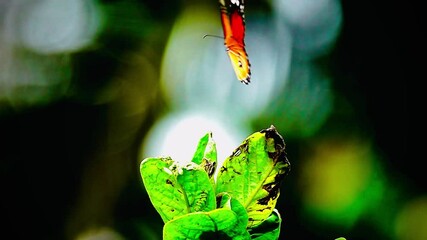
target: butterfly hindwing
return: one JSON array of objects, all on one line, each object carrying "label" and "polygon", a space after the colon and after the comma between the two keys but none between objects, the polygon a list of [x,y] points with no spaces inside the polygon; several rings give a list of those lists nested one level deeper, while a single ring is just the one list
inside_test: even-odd
[{"label": "butterfly hindwing", "polygon": [[251,75],[250,68],[250,64],[245,51],[240,48],[229,48],[228,47],[227,52],[231,61],[232,65],[238,79],[242,82],[246,84],[250,83],[250,73]]}]

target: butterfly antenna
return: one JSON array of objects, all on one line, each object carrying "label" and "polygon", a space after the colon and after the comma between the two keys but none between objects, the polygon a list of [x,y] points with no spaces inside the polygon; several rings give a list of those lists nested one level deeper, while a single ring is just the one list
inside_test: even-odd
[{"label": "butterfly antenna", "polygon": [[204,40],[206,37],[214,37],[222,39],[225,39],[223,37],[215,35],[205,34],[203,37]]}]

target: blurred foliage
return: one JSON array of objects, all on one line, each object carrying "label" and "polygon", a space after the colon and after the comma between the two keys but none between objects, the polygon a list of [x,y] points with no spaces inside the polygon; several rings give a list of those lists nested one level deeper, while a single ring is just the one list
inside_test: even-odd
[{"label": "blurred foliage", "polygon": [[[422,28],[413,3],[322,0],[317,2],[284,0],[246,0],[246,49],[252,64],[252,82],[247,87],[236,80],[221,39],[202,37],[206,34],[221,35],[218,1],[84,0],[15,0],[0,2],[0,187],[2,191],[0,209],[5,219],[1,225],[2,235],[8,238],[73,239],[161,239],[162,220],[151,206],[139,175],[139,163],[147,156],[170,155],[190,161],[192,156],[175,135],[188,136],[186,143],[193,149],[202,133],[212,130],[217,143],[219,165],[243,137],[272,123],[286,140],[288,156],[293,165],[277,205],[282,218],[281,235],[284,239],[331,239],[342,236],[348,239],[426,239],[426,183],[420,144],[423,108],[414,105],[417,112],[408,112],[409,98],[408,90],[414,88],[419,78],[411,75],[422,69],[416,63],[423,45],[417,35]],[[418,138],[410,138],[409,133],[416,133]]]}]

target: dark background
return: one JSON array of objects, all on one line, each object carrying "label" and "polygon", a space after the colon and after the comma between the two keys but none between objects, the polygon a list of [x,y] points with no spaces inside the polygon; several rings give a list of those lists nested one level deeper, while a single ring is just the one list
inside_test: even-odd
[{"label": "dark background", "polygon": [[[120,68],[127,64],[119,61],[120,57],[134,50],[140,41],[149,41],[161,51],[165,44],[169,27],[187,1],[103,1],[99,4],[110,4],[123,2],[149,13],[150,18],[146,23],[162,29],[157,31],[158,36],[149,36],[128,30],[125,38],[112,28],[101,33],[98,40],[101,46],[94,49],[87,49],[71,54],[72,68],[71,88],[75,94],[63,97],[43,105],[16,108],[6,100],[0,101],[0,187],[1,191],[0,210],[2,214],[1,235],[12,236],[16,239],[26,238],[39,239],[70,239],[87,226],[110,226],[127,239],[137,239],[142,236],[140,224],[144,224],[160,238],[162,224],[142,187],[137,164],[139,145],[150,127],[166,108],[156,82],[146,82],[154,95],[146,101],[147,110],[134,121],[133,133],[126,142],[126,146],[116,153],[110,149],[113,144],[108,140],[115,123],[124,124],[129,123],[118,115],[121,111],[113,111],[118,106],[116,102],[93,103],[92,98],[104,87],[113,81],[112,76],[120,75]],[[324,127],[336,131],[349,131],[344,121],[352,123],[353,131],[367,131],[372,134],[376,148],[386,160],[383,165],[393,182],[404,185],[406,198],[426,195],[425,169],[422,164],[424,135],[422,116],[425,111],[422,95],[416,93],[424,79],[417,73],[422,71],[420,62],[425,58],[421,50],[422,45],[420,17],[416,12],[417,7],[408,2],[342,1],[343,25],[333,50],[328,56],[318,60],[328,68],[334,79],[333,86],[334,90],[347,98],[357,113],[364,117],[348,121],[338,112],[333,112]],[[342,235],[350,239],[390,239],[373,226],[361,221],[348,230],[329,225],[317,225],[300,218],[299,210],[302,206],[295,192],[296,185],[291,173],[282,194],[286,196],[286,213],[281,235],[288,239],[333,239]],[[290,139],[287,143],[289,156],[298,155],[298,148],[302,143],[297,139]],[[107,171],[109,160],[103,161],[105,155],[107,160],[118,157],[129,161],[115,165]],[[89,187],[84,187],[90,174],[97,174]],[[249,9],[266,3],[255,1],[247,4]],[[85,206],[84,201],[91,201],[91,207]],[[92,198],[80,195],[90,192]],[[160,59],[154,59],[155,64],[160,65]],[[92,171],[97,166],[102,169],[98,171]]]}]

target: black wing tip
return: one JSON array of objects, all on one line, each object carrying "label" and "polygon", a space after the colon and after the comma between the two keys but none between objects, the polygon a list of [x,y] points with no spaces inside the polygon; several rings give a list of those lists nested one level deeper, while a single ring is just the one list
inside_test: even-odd
[{"label": "black wing tip", "polygon": [[250,79],[245,79],[241,80],[241,82],[247,85],[250,83]]},{"label": "black wing tip", "polygon": [[240,80],[241,82],[247,85],[251,82],[251,80],[250,82],[251,77],[249,74],[248,77],[245,78]]}]

